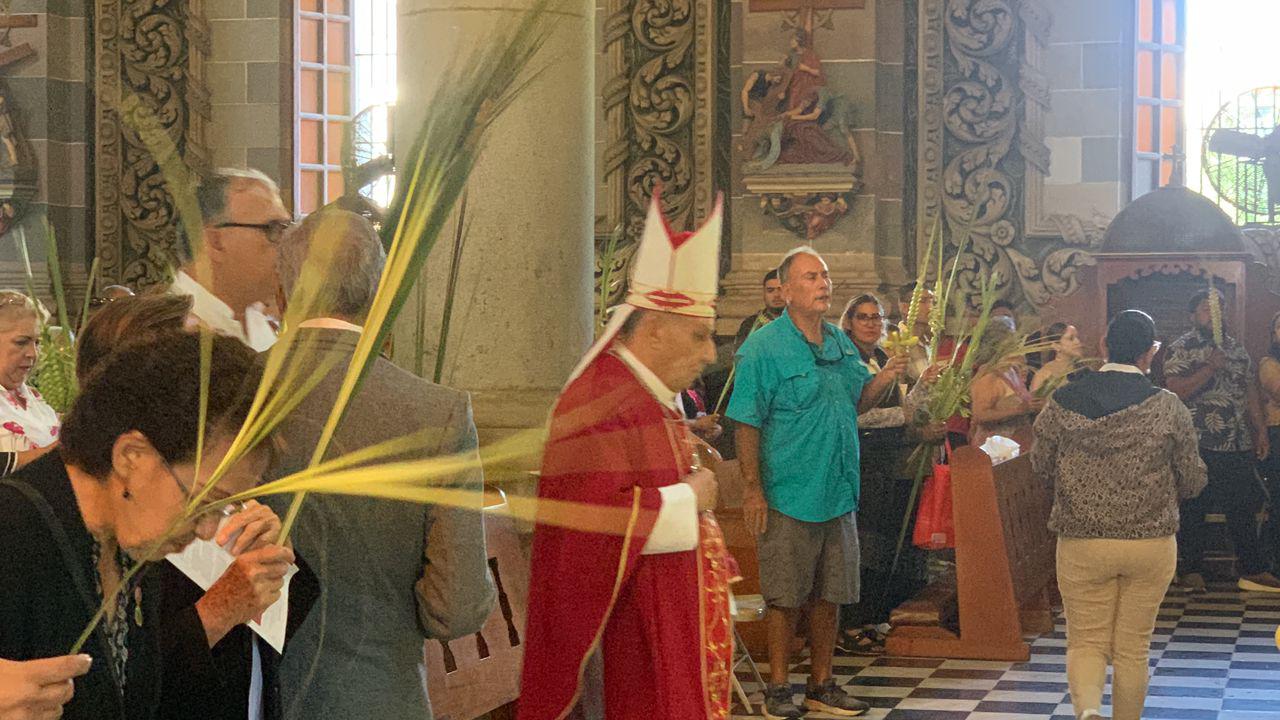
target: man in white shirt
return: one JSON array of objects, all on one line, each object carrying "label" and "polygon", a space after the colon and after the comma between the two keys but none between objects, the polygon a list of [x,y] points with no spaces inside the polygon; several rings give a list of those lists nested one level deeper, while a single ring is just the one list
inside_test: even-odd
[{"label": "man in white shirt", "polygon": [[[196,244],[182,237],[179,246],[181,266],[168,292],[193,297],[192,315],[216,333],[233,337],[259,352],[269,349],[276,341],[276,332],[261,309],[265,303],[274,302],[280,284],[276,272],[277,248],[284,231],[292,225],[292,216],[282,202],[276,182],[257,170],[223,168],[204,178],[196,192],[202,220],[202,241]],[[248,663],[246,705],[236,704],[222,710],[237,717],[246,709],[248,720],[260,720],[270,704],[264,705],[263,649],[241,626],[215,650],[215,662],[236,664],[235,677],[227,676],[231,694],[237,694],[246,686],[236,663]],[[197,540],[185,551],[192,557],[200,557],[200,547],[208,541]]]},{"label": "man in white shirt", "polygon": [[203,242],[196,248],[182,247],[182,265],[169,292],[193,296],[193,314],[203,323],[217,332],[238,338],[257,351],[267,350],[275,342],[275,332],[262,310],[263,304],[274,301],[278,285],[275,267],[278,243],[282,234],[292,223],[292,216],[283,204],[276,183],[257,170],[217,169],[196,190],[202,218]]}]

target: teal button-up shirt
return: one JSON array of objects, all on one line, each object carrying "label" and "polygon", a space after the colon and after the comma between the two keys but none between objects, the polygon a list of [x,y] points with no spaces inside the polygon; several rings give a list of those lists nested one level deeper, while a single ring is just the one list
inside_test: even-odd
[{"label": "teal button-up shirt", "polygon": [[793,518],[808,522],[822,522],[856,510],[861,486],[857,424],[857,401],[871,376],[852,341],[834,324],[823,322],[823,347],[809,343],[792,321],[787,311],[780,318],[753,333],[738,351],[734,388],[726,416],[761,430],[761,481],[768,506]]}]

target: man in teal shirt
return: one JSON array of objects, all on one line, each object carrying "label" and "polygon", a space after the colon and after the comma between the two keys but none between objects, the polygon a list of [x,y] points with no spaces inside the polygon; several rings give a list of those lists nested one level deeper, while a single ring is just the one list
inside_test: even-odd
[{"label": "man in teal shirt", "polygon": [[830,308],[832,285],[826,264],[812,247],[799,247],[787,254],[778,270],[788,308],[779,319],[753,333],[738,351],[735,389],[726,414],[738,423],[736,440],[745,486],[743,512],[748,529],[757,534],[762,592],[769,607],[767,619],[771,678],[765,693],[765,716],[777,720],[803,717],[803,711],[794,704],[788,676],[790,650],[801,608],[808,607],[811,674],[803,703],[806,709],[844,716],[862,715],[870,707],[835,685],[831,671],[840,605],[858,602],[859,554],[855,517],[859,492],[858,409],[870,409],[893,387],[907,363],[906,355],[894,356],[874,378],[863,364],[854,343],[835,325],[821,319]]}]

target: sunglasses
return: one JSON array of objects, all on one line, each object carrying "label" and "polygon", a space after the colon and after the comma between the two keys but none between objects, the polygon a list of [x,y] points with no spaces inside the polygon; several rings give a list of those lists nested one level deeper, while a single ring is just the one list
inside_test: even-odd
[{"label": "sunglasses", "polygon": [[[838,354],[836,358],[825,358],[820,354],[821,346],[816,346],[806,340],[806,344],[809,348],[813,356],[815,363],[820,366],[830,366],[838,364],[844,359],[843,353]],[[823,329],[823,346],[825,346],[825,341],[827,333],[825,326]]]}]

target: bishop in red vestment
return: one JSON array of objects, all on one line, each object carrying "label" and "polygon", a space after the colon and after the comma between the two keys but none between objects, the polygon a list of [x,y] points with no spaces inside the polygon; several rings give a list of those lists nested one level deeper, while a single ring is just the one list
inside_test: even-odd
[{"label": "bishop in red vestment", "polygon": [[656,194],[634,263],[628,300],[571,378],[554,408],[539,486],[539,498],[625,509],[626,525],[610,533],[590,532],[560,525],[536,525],[518,720],[559,720],[569,716],[581,698],[587,660],[597,651],[603,660],[603,701],[607,720],[720,720],[728,716],[732,643],[728,584],[736,572],[710,508],[714,505],[714,477],[702,467],[675,398],[715,356],[712,331],[720,223],[720,205],[701,230],[673,235],[662,218]]}]

